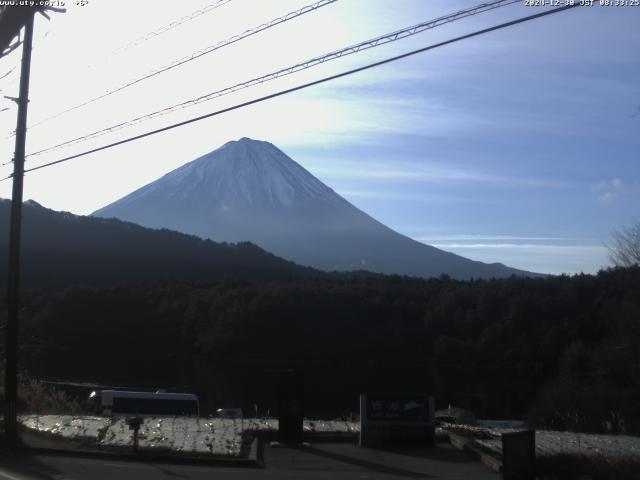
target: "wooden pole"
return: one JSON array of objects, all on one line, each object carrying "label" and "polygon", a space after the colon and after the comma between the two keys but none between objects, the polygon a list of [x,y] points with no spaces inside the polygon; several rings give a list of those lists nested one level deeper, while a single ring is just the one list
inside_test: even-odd
[{"label": "wooden pole", "polygon": [[17,120],[15,147],[9,249],[8,279],[7,298],[6,353],[5,366],[5,405],[4,418],[6,438],[10,446],[18,444],[17,429],[17,385],[19,306],[20,266],[20,250],[24,168],[29,84],[34,18],[34,14],[30,14],[26,22],[22,52],[22,58]]}]

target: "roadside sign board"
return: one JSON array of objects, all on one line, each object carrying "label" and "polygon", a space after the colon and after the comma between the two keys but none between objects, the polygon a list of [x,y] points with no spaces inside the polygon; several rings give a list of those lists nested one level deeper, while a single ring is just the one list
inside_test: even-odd
[{"label": "roadside sign board", "polygon": [[435,426],[433,397],[426,394],[411,394],[372,393],[360,395],[360,446],[374,446],[380,444],[414,443],[432,445],[434,440]]}]

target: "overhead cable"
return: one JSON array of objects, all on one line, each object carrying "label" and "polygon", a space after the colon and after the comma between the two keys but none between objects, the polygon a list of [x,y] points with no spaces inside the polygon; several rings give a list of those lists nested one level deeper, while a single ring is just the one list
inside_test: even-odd
[{"label": "overhead cable", "polygon": [[[290,88],[206,114],[115,142],[30,168],[25,170],[25,173],[34,171],[62,163],[91,154],[154,135],[173,129],[232,111],[291,93],[297,91],[383,65],[418,54],[460,41],[508,27],[571,9],[580,6],[576,3],[548,10],[480,30],[389,58],[327,77]],[[9,179],[11,175],[0,180],[1,181]]]},{"label": "overhead cable", "polygon": [[[157,37],[177,27],[216,9],[230,2],[232,0],[217,0],[217,1],[207,5],[202,8],[197,10],[155,30],[141,36],[119,47],[109,54],[104,56],[100,61],[104,61],[118,54],[133,48],[149,40]],[[89,68],[97,64],[88,65]]]},{"label": "overhead cable", "polygon": [[260,25],[200,50],[172,62],[117,87],[109,90],[102,94],[59,112],[31,125],[29,128],[35,128],[49,121],[105,98],[148,79],[156,76],[192,61],[251,36],[298,17],[316,10],[320,8],[333,3],[338,0],[319,0],[312,4],[303,7],[295,11],[290,12],[283,16],[278,17]]},{"label": "overhead cable", "polygon": [[286,76],[348,55],[396,41],[445,24],[473,15],[518,2],[521,0],[497,0],[488,2],[463,10],[383,35],[334,51],[327,53],[259,77],[243,82],[176,104],[134,118],[63,142],[31,153],[27,157],[44,154],[57,149],[89,140],[109,133],[189,107],[205,102],[260,84]]}]

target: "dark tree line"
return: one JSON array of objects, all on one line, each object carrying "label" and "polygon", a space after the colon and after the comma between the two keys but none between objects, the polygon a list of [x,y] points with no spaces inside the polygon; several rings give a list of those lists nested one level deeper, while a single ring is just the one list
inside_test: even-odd
[{"label": "dark tree line", "polygon": [[563,276],[535,279],[516,278],[484,281],[454,281],[445,277],[429,279],[356,275],[347,277],[275,281],[219,281],[203,285],[182,282],[105,288],[78,288],[30,291],[24,298],[21,358],[25,368],[36,377],[194,389],[209,408],[239,405],[251,410],[257,403],[262,412],[274,408],[274,375],[281,368],[299,368],[305,371],[308,415],[333,415],[357,410],[357,393],[367,390],[433,390],[440,407],[450,403],[474,409],[479,415],[500,418],[528,416],[543,426],[586,430],[640,432],[640,267],[603,271],[596,275]]}]

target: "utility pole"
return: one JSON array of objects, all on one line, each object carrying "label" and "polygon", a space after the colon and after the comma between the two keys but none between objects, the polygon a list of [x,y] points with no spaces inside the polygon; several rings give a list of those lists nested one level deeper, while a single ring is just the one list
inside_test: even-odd
[{"label": "utility pole", "polygon": [[23,185],[29,85],[30,69],[34,20],[35,12],[28,17],[26,22],[22,50],[21,73],[19,90],[17,122],[15,142],[14,164],[9,249],[7,304],[8,315],[6,327],[5,397],[4,419],[6,439],[11,447],[18,444],[17,429],[17,392],[18,382],[17,377],[18,349],[19,305],[20,264],[20,247],[23,193]]}]

